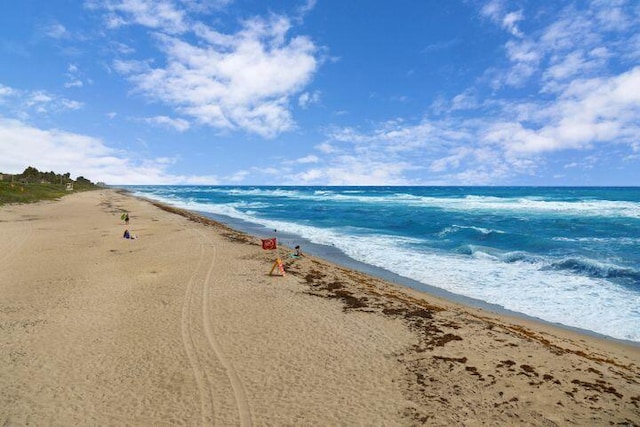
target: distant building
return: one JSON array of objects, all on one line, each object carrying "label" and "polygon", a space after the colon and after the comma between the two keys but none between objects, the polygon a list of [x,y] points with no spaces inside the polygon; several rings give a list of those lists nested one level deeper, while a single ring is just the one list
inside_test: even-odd
[{"label": "distant building", "polygon": [[72,182],[68,182],[66,185],[66,191],[73,191],[73,184]]}]

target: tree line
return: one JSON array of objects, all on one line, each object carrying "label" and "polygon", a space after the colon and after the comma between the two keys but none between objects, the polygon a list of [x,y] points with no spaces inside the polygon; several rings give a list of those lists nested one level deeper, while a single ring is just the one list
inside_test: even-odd
[{"label": "tree line", "polygon": [[52,171],[48,172],[44,172],[40,171],[34,167],[29,166],[20,174],[10,175],[12,176],[11,180],[23,183],[41,183],[60,184],[64,185],[68,183],[74,183],[86,186],[96,185],[88,179],[82,176],[77,177],[75,180],[71,179],[69,172],[63,174],[59,174]]}]

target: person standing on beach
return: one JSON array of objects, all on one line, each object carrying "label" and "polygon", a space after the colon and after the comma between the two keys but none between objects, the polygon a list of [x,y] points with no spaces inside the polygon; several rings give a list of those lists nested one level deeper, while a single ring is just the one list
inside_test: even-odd
[{"label": "person standing on beach", "polygon": [[125,224],[128,225],[129,223],[129,219],[130,221],[129,216],[127,212],[125,215],[124,221],[125,219]]}]

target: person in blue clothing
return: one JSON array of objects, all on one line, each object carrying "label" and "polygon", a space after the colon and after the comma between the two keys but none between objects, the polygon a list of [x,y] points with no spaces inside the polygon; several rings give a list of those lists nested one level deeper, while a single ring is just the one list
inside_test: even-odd
[{"label": "person in blue clothing", "polygon": [[134,234],[130,233],[128,229],[127,229],[124,231],[123,238],[128,239],[137,239],[137,236]]}]

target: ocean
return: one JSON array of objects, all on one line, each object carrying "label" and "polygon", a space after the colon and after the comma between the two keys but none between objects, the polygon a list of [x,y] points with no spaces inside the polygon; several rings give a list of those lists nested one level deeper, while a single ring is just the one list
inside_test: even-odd
[{"label": "ocean", "polygon": [[292,247],[300,243],[304,252],[324,256],[344,265],[371,267],[371,272],[426,292],[435,290],[534,318],[623,340],[640,342],[640,188],[497,187],[393,187],[151,186],[127,186],[134,194],[200,213],[260,237],[278,237],[281,242]]}]

